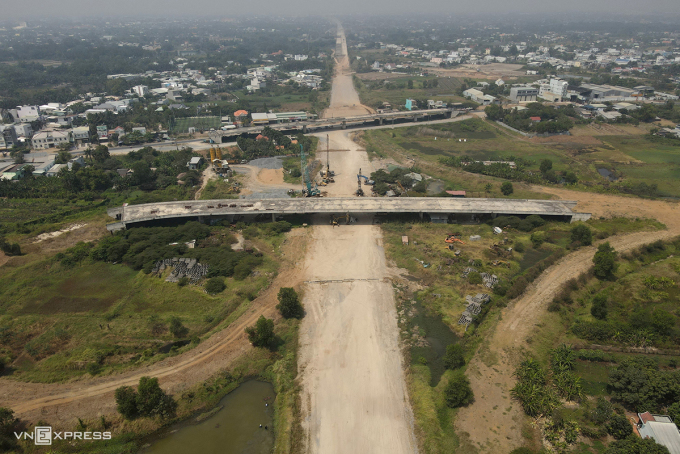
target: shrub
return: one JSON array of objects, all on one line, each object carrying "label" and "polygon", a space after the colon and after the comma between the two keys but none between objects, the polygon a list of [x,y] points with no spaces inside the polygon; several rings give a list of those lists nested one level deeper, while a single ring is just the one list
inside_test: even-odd
[{"label": "shrub", "polygon": [[479,272],[470,272],[468,275],[468,282],[473,285],[480,285],[484,282]]},{"label": "shrub", "polygon": [[98,374],[102,370],[102,366],[98,363],[96,362],[92,362],[87,365],[87,372],[91,375],[93,376]]},{"label": "shrub", "polygon": [[177,405],[173,398],[165,393],[160,387],[157,378],[141,377],[139,381],[136,400],[138,413],[142,416],[160,416],[165,419],[170,418],[175,416]]},{"label": "shrub", "polygon": [[456,408],[467,405],[473,402],[474,399],[473,392],[470,386],[470,382],[464,374],[458,373],[450,379],[444,391],[444,394],[446,405],[451,408]]},{"label": "shrub", "polygon": [[598,294],[592,299],[591,315],[595,318],[599,320],[605,320],[608,314],[607,301],[607,297],[602,294]]},{"label": "shrub", "polygon": [[181,320],[177,317],[171,317],[169,321],[169,329],[173,336],[177,338],[181,338],[187,336],[189,330],[183,324]]},{"label": "shrub", "polygon": [[606,426],[608,433],[618,440],[624,439],[633,433],[632,427],[626,416],[620,415],[614,413],[611,416]]},{"label": "shrub", "polygon": [[464,352],[463,347],[459,344],[451,344],[446,347],[446,352],[443,359],[444,364],[447,369],[453,370],[461,367],[465,365]]},{"label": "shrub", "polygon": [[[4,452],[13,451],[17,446],[16,439],[13,434],[19,421],[14,416],[13,410],[4,407],[0,407],[0,452]],[[18,452],[24,452],[22,450]]]},{"label": "shrub", "polygon": [[263,316],[261,316],[257,321],[255,326],[247,327],[245,330],[251,343],[256,347],[269,347],[272,343],[274,339],[274,325],[273,320],[267,319]]},{"label": "shrub", "polygon": [[516,242],[514,246],[514,250],[520,253],[526,252],[525,251],[526,249],[526,245],[522,242]]},{"label": "shrub", "polygon": [[530,241],[531,241],[534,248],[537,248],[541,246],[545,240],[545,235],[541,232],[535,232],[531,234]]},{"label": "shrub", "polygon": [[179,287],[183,287],[189,284],[190,281],[188,277],[187,276],[183,276],[183,277],[179,279],[178,284]]},{"label": "shrub", "polygon": [[593,258],[594,268],[594,275],[601,280],[608,280],[614,278],[614,274],[618,268],[618,264],[616,263],[617,253],[612,246],[608,242],[598,245],[598,249]]},{"label": "shrub", "polygon": [[503,183],[502,184],[500,188],[503,195],[507,196],[511,195],[514,191],[514,189],[512,183],[507,181]]},{"label": "shrub", "polygon": [[115,390],[115,399],[118,412],[126,419],[130,420],[136,418],[139,414],[137,407],[137,393],[131,386],[123,386]]},{"label": "shrub", "polygon": [[219,276],[216,276],[211,278],[206,282],[205,287],[206,292],[212,295],[216,295],[216,294],[220,293],[226,289],[226,286],[224,278]]},{"label": "shrub", "polygon": [[592,232],[588,226],[584,224],[578,224],[571,229],[571,243],[578,242],[587,246],[592,244]]},{"label": "shrub", "polygon": [[278,299],[279,303],[276,307],[284,318],[302,318],[304,315],[304,310],[299,300],[298,295],[293,288],[287,287],[282,287],[278,293]]}]

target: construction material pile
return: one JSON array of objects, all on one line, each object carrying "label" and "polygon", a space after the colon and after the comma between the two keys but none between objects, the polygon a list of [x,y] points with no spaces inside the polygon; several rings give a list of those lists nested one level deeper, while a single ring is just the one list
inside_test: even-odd
[{"label": "construction material pile", "polygon": [[166,259],[158,261],[153,268],[152,273],[160,276],[166,268],[173,267],[173,269],[169,276],[166,278],[166,282],[177,282],[184,277],[188,277],[192,283],[196,283],[208,274],[208,265],[200,264],[196,259],[190,258],[176,258]]},{"label": "construction material pile", "polygon": [[466,301],[468,304],[465,310],[461,315],[459,319],[458,324],[465,325],[466,328],[473,321],[476,316],[480,314],[482,306],[490,301],[490,296],[487,294],[478,293],[474,297],[470,295],[466,295]]},{"label": "construction material pile", "polygon": [[495,275],[490,274],[485,272],[484,272],[480,274],[484,282],[484,285],[488,288],[492,288],[499,283],[499,278]]}]

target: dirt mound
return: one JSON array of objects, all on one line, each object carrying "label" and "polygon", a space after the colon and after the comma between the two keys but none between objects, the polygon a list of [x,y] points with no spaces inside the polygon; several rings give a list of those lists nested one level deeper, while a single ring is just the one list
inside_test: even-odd
[{"label": "dirt mound", "polygon": [[257,178],[261,183],[266,184],[284,184],[283,173],[283,169],[263,169],[258,173]]}]

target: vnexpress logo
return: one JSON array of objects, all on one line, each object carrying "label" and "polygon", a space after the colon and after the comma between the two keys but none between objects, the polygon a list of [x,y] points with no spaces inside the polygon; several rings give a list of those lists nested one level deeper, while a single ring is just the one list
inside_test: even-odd
[{"label": "vnexpress logo", "polygon": [[34,428],[34,441],[35,445],[41,446],[50,445],[52,444],[52,428],[48,426],[39,426]]},{"label": "vnexpress logo", "polygon": [[33,433],[27,432],[15,432],[14,434],[17,439],[33,440],[35,445],[40,446],[45,446],[52,445],[53,440],[110,440],[112,436],[110,432],[82,432],[78,431],[70,432],[54,432],[51,426],[36,426]]}]

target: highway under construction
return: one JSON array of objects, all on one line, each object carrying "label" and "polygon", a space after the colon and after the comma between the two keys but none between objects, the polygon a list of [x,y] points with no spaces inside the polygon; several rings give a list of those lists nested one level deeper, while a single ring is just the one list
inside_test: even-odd
[{"label": "highway under construction", "polygon": [[486,218],[494,218],[500,215],[525,216],[536,215],[568,222],[589,220],[590,214],[571,211],[577,202],[558,200],[527,200],[484,198],[442,198],[426,197],[412,198],[404,197],[394,198],[372,197],[345,197],[321,198],[302,198],[249,200],[243,199],[200,200],[168,202],[130,205],[109,209],[108,214],[117,221],[106,226],[111,231],[117,231],[134,225],[145,224],[171,219],[192,218],[208,223],[222,220],[235,221],[274,220],[285,215],[343,214],[348,213],[352,215],[418,214],[420,217],[443,222],[477,222]]}]

